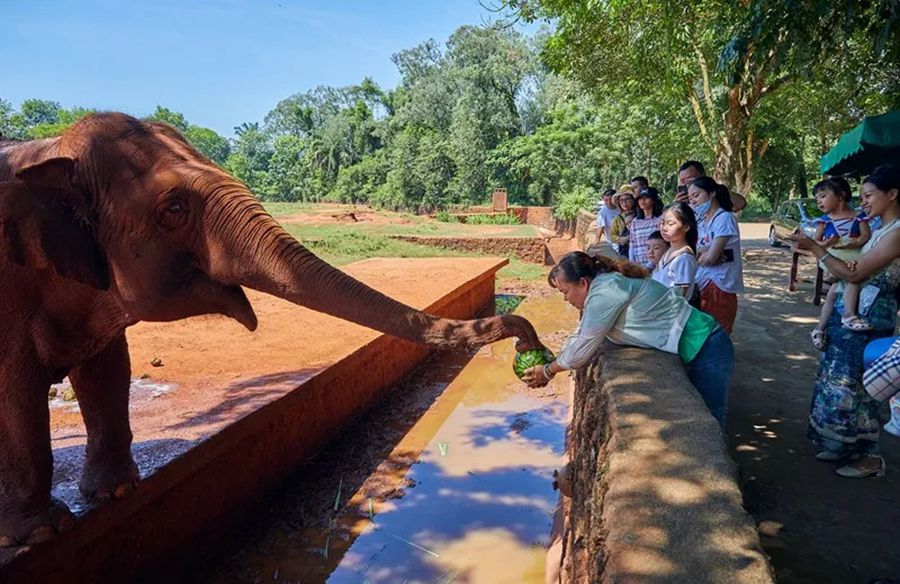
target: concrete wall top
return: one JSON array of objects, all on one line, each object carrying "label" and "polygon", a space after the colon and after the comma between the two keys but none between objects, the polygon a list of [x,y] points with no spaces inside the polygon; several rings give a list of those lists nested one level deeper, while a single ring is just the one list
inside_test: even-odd
[{"label": "concrete wall top", "polygon": [[[596,545],[581,562],[582,571],[600,573],[602,582],[773,583],[772,571],[760,546],[756,525],[743,508],[735,465],[728,455],[721,431],[688,379],[678,356],[656,351],[607,345],[596,361],[579,373],[572,430],[575,467],[581,457],[582,476],[576,475],[573,509],[603,509],[593,517],[592,530],[602,529],[602,537],[584,539]],[[587,525],[584,517],[574,517],[575,527]],[[577,490],[587,491],[587,500],[579,501]],[[573,581],[596,581],[578,576]],[[605,429],[597,432],[598,418]],[[599,484],[579,484],[592,480]]]}]

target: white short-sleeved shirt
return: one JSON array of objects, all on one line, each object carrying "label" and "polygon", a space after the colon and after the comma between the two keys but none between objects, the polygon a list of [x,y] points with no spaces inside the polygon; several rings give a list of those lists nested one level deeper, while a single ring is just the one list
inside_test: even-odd
[{"label": "white short-sleeved shirt", "polygon": [[615,217],[619,215],[619,210],[613,207],[608,207],[604,205],[600,209],[597,216],[597,226],[605,229],[605,235],[608,242],[613,243],[610,235],[612,223]]},{"label": "white short-sleeved shirt", "polygon": [[708,283],[713,283],[720,289],[725,292],[737,294],[744,292],[740,242],[740,234],[737,221],[733,213],[719,209],[710,220],[704,221],[698,225],[698,247],[707,248],[711,246],[714,239],[721,237],[727,237],[726,244],[724,250],[730,250],[733,260],[710,266],[699,266],[696,275],[697,286],[702,290]]},{"label": "white short-sleeved shirt", "polygon": [[652,274],[652,278],[669,288],[676,287],[687,287],[685,297],[690,299],[696,286],[696,275],[698,268],[697,259],[689,247],[685,247],[673,253],[668,249]]}]

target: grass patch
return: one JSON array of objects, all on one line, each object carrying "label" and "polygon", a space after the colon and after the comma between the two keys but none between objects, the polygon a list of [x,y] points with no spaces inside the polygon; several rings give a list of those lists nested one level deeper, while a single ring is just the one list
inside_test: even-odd
[{"label": "grass patch", "polygon": [[[357,261],[373,257],[421,258],[432,257],[486,257],[487,255],[422,245],[396,240],[383,234],[364,231],[355,226],[317,226],[285,224],[288,232],[324,260],[336,266],[341,266]],[[547,268],[510,257],[510,263],[498,272],[498,277],[502,280],[528,281],[544,279]]]},{"label": "grass patch", "polygon": [[517,258],[510,257],[510,263],[499,271],[497,275],[500,280],[508,281],[512,280],[519,281],[541,281],[545,279],[549,268],[544,266],[522,261]]},{"label": "grass patch", "polygon": [[466,223],[472,225],[520,225],[521,223],[515,215],[507,214],[477,214],[475,215],[471,215],[466,218]]},{"label": "grass patch", "polygon": [[315,204],[313,203],[289,202],[262,202],[263,206],[273,217],[286,216],[303,212],[309,212],[313,211]]},{"label": "grass patch", "polygon": [[534,237],[537,233],[532,225],[513,225],[491,226],[469,225],[461,223],[418,222],[400,223],[387,223],[377,224],[363,221],[356,223],[334,224],[299,224],[283,223],[284,227],[296,237],[319,238],[352,233],[364,234],[372,236],[409,235],[440,237]]}]

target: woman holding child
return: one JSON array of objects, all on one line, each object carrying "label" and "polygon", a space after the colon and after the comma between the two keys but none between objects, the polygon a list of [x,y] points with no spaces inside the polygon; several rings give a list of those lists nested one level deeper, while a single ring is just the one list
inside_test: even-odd
[{"label": "woman holding child", "polygon": [[648,277],[647,270],[629,262],[601,257],[592,257],[582,252],[573,252],[566,255],[551,271],[548,277],[549,284],[561,292],[567,301],[583,312],[577,331],[568,339],[556,360],[548,365],[535,367],[526,371],[523,380],[531,386],[543,386],[558,372],[583,366],[606,338],[618,344],[657,349],[679,355],[684,363],[689,378],[698,390],[711,413],[724,429],[728,391],[734,364],[734,350],[729,337],[711,316],[691,307],[683,297]]},{"label": "woman holding child", "polygon": [[892,335],[896,322],[897,298],[900,284],[900,167],[885,165],[876,169],[861,185],[861,196],[864,208],[869,216],[881,218],[882,226],[862,248],[862,254],[857,261],[848,263],[836,257],[825,247],[800,233],[794,233],[795,248],[812,252],[835,276],[848,283],[861,285],[859,312],[866,316],[872,330],[856,330],[843,326],[844,293],[843,286],[837,285],[835,304],[826,328],[825,343],[813,395],[809,420],[809,437],[821,450],[817,455],[818,460],[850,463],[837,469],[839,476],[858,478],[884,475],[885,461],[880,457],[878,402],[869,396],[863,386],[863,356],[866,345],[872,340]]}]

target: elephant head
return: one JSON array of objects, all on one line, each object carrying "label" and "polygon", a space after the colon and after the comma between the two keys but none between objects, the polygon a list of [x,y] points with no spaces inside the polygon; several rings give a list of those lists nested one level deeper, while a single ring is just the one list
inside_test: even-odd
[{"label": "elephant head", "polygon": [[541,346],[531,325],[522,317],[508,316],[468,320],[443,319],[411,308],[384,295],[325,263],[293,238],[267,213],[248,188],[198,153],[170,126],[142,121],[120,113],[89,115],[56,139],[41,141],[8,161],[20,182],[5,185],[0,197],[0,218],[5,231],[0,246],[10,260],[37,268],[51,267],[57,272],[111,293],[129,322],[172,320],[214,312],[232,317],[253,331],[258,321],[241,287],[249,287],[334,316],[413,341],[441,347],[460,345],[475,346],[516,335],[526,346]]}]

